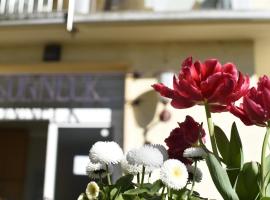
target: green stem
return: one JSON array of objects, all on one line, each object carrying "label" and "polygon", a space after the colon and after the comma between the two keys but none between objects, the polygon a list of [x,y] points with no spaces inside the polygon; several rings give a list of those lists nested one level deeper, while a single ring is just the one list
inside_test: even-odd
[{"label": "green stem", "polygon": [[205,105],[205,109],[207,120],[208,127],[210,138],[212,148],[214,155],[218,158],[219,158],[217,146],[216,141],[214,130],[214,125],[212,120],[211,115],[208,104],[206,102]]},{"label": "green stem", "polygon": [[150,180],[152,173],[150,172],[148,176],[148,182],[150,182]]},{"label": "green stem", "polygon": [[108,185],[111,185],[111,179],[109,171],[109,167],[106,163],[106,171],[107,177]]},{"label": "green stem", "polygon": [[171,194],[171,190],[168,186],[167,188],[168,194],[168,200],[171,200],[172,199]]},{"label": "green stem", "polygon": [[142,173],[141,184],[141,188],[143,186],[145,173],[145,166],[142,166]]},{"label": "green stem", "polygon": [[102,176],[101,172],[99,172],[99,180],[101,187],[103,185]]},{"label": "green stem", "polygon": [[269,139],[270,134],[270,130],[269,123],[268,124],[267,130],[266,132],[263,143],[261,157],[261,193],[262,197],[266,196],[266,192],[265,177],[267,173],[266,166],[266,152]]},{"label": "green stem", "polygon": [[161,195],[161,199],[164,200],[165,198],[164,199],[165,186],[163,186]]},{"label": "green stem", "polygon": [[195,176],[197,169],[197,161],[195,161],[195,163],[193,175],[192,183],[191,190],[189,192],[188,196],[188,200],[190,199],[193,193],[195,184]]},{"label": "green stem", "polygon": [[137,177],[137,183],[139,186],[140,182],[140,174],[138,172]]}]

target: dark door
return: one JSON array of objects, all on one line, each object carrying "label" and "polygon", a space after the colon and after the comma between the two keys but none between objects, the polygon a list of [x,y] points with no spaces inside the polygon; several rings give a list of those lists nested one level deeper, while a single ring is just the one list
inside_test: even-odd
[{"label": "dark door", "polygon": [[22,129],[18,129],[6,128],[8,129],[1,128],[0,131],[0,198],[14,200],[23,200],[24,194],[24,186],[26,169],[27,159],[27,153],[29,136],[26,130]]},{"label": "dark door", "polygon": [[97,141],[112,140],[113,136],[112,129],[108,129],[109,134],[103,135],[102,132],[103,128],[59,128],[58,145],[57,164],[56,179],[55,196],[55,200],[72,200],[77,199],[80,193],[84,192],[89,179],[86,175],[77,175],[73,174],[73,164],[74,156],[83,155],[88,156],[88,153],[91,146]]}]

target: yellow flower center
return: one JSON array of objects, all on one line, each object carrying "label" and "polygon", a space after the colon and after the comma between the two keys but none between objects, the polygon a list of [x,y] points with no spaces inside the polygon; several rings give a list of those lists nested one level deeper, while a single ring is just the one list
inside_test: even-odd
[{"label": "yellow flower center", "polygon": [[94,185],[90,185],[89,192],[90,190],[90,194],[94,195],[97,191],[96,187]]},{"label": "yellow flower center", "polygon": [[181,168],[175,167],[172,172],[172,175],[177,178],[181,177],[182,175],[182,171],[179,169]]}]

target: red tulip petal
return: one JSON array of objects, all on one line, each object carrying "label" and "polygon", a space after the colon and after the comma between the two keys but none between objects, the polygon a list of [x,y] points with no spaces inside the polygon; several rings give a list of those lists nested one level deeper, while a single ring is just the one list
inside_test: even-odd
[{"label": "red tulip petal", "polygon": [[258,89],[259,91],[265,89],[263,88],[267,88],[270,89],[270,77],[269,77],[265,75],[261,77],[260,76],[258,83]]},{"label": "red tulip petal", "polygon": [[202,81],[200,85],[201,91],[204,97],[207,98],[211,95],[218,85],[222,77],[222,74],[221,73],[217,73],[209,77],[204,81]]},{"label": "red tulip petal", "polygon": [[270,112],[270,90],[267,88],[266,88],[262,91],[263,105],[264,109],[266,110],[268,114],[268,118],[269,118]]},{"label": "red tulip petal", "polygon": [[253,125],[255,124],[248,118],[248,116],[243,109],[234,105],[233,105],[229,107],[229,111],[234,115],[239,118],[240,118],[240,119],[244,124],[248,126]]},{"label": "red tulip petal", "polygon": [[152,85],[153,88],[161,94],[161,96],[163,96],[172,99],[171,104],[174,107],[178,109],[188,108],[193,106],[194,104],[195,106],[195,102],[188,98],[182,96],[177,92],[165,86],[161,83],[157,84]]},{"label": "red tulip petal", "polygon": [[217,102],[225,104],[227,103],[226,101],[228,96],[232,93],[234,88],[235,82],[233,79],[228,78],[224,78],[222,82],[218,85],[217,86],[215,90],[212,93],[210,97],[208,97],[208,102]]},{"label": "red tulip petal", "polygon": [[191,101],[188,99],[183,98],[179,96],[178,98],[174,98],[171,102],[171,104],[173,107],[178,109],[189,108],[195,105],[196,103]]},{"label": "red tulip petal", "polygon": [[161,83],[156,84],[152,85],[152,86],[156,91],[160,93],[160,95],[168,98],[173,98],[174,94],[174,91],[171,89],[167,87],[163,84]]},{"label": "red tulip petal", "polygon": [[262,107],[251,99],[246,96],[243,100],[243,108],[248,116],[249,116],[250,120],[254,122],[255,123],[261,124],[265,122],[266,118],[265,113]]},{"label": "red tulip petal", "polygon": [[219,71],[220,71],[221,67],[220,63],[215,59],[209,59],[205,61],[204,64],[201,64],[202,80],[205,80],[206,79],[211,75]]},{"label": "red tulip petal", "polygon": [[239,72],[239,76],[236,87],[234,88],[234,92],[229,96],[228,101],[229,102],[234,102],[241,98],[243,96],[247,94],[249,87],[249,83],[250,81],[248,76],[243,76],[241,72]]},{"label": "red tulip petal", "polygon": [[174,76],[174,89],[182,96],[188,98],[193,101],[202,101],[203,99],[203,98],[199,89],[195,87],[191,84],[184,80],[185,79],[179,80],[179,84],[178,84],[176,79]]},{"label": "red tulip petal", "polygon": [[191,56],[187,58],[183,61],[181,66],[183,67],[187,67],[185,66],[190,67],[192,64],[192,57]]},{"label": "red tulip petal", "polygon": [[232,75],[235,80],[239,79],[238,78],[238,71],[233,63],[225,63],[227,64],[223,65],[223,69],[222,67],[224,73],[228,73]]},{"label": "red tulip petal", "polygon": [[223,105],[220,105],[210,104],[209,108],[210,110],[210,112],[217,113],[218,113],[222,112],[227,111],[227,106]]}]

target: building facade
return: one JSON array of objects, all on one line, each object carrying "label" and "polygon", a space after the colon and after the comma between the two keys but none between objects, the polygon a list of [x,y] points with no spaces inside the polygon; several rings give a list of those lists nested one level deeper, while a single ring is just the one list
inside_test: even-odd
[{"label": "building facade", "polygon": [[[38,0],[0,0],[0,153],[0,197],[6,198],[30,200],[43,199],[74,199],[83,188],[88,180],[84,173],[89,148],[96,140],[115,140],[127,150],[140,145],[147,141],[154,143],[162,143],[176,125],[184,119],[186,114],[192,115],[197,121],[206,121],[202,108],[198,107],[186,110],[175,110],[167,106],[172,116],[169,122],[157,123],[159,114],[165,108],[151,88],[151,84],[157,82],[160,74],[168,71],[177,72],[183,59],[191,55],[196,59],[218,58],[222,63],[233,62],[245,73],[256,76],[270,73],[270,67],[267,61],[270,50],[270,15],[268,11],[270,4],[266,1],[180,1],[171,1],[167,3],[158,0],[146,1],[58,0]],[[254,141],[254,133],[260,129],[255,127],[245,128],[240,121],[226,113],[214,115],[216,123],[226,130],[230,130],[223,121],[238,121],[244,145],[248,153],[246,160],[258,160],[258,152],[261,145],[263,136],[258,136]],[[206,171],[205,178],[197,189],[202,195],[220,199]],[[207,169],[202,163],[202,169]],[[249,146],[259,147],[254,149]],[[144,131],[150,127],[150,131]]]}]

